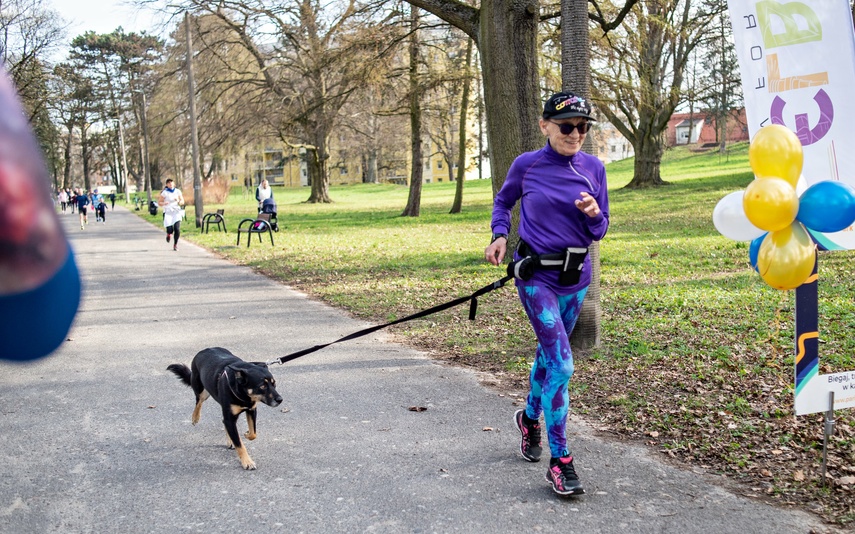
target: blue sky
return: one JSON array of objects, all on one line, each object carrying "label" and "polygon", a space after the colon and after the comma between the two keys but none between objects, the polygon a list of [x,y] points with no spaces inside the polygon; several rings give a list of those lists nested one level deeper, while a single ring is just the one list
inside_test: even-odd
[{"label": "blue sky", "polygon": [[144,30],[150,33],[158,33],[155,28],[159,16],[132,6],[129,2],[121,0],[47,0],[70,25],[67,36],[69,41],[76,36],[90,30],[99,33],[110,33],[120,25],[128,32],[139,32]]}]

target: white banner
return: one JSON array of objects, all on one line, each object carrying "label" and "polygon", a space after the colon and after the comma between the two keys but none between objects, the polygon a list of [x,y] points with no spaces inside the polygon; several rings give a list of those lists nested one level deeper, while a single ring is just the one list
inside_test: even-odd
[{"label": "white banner", "polygon": [[[855,188],[855,143],[853,139],[855,123],[855,38],[848,0],[813,0],[782,2],[763,0],[728,0],[740,68],[750,138],[766,124],[781,124],[795,132],[803,145],[804,155],[803,176],[809,186],[824,180],[841,181]],[[855,249],[855,229],[851,226],[844,231],[827,234],[811,232],[819,244],[829,250]]]}]

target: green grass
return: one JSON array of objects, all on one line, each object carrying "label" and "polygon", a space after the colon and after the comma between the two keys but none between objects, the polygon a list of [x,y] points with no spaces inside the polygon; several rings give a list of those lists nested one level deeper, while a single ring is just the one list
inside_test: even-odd
[{"label": "green grass", "polygon": [[[717,202],[728,193],[745,188],[752,180],[745,143],[731,146],[727,154],[670,149],[663,158],[662,177],[671,185],[649,190],[623,190],[632,176],[632,159],[608,165],[612,225],[601,244],[603,323],[603,344],[578,362],[571,388],[573,409],[617,434],[642,439],[665,453],[762,487],[771,482],[770,497],[783,501],[819,501],[825,517],[843,523],[853,518],[844,490],[819,491],[818,475],[821,417],[792,417],[794,293],[770,289],[749,266],[747,244],[726,239],[716,232],[710,216]],[[391,320],[469,293],[503,276],[503,270],[486,264],[481,257],[490,235],[491,183],[485,180],[465,182],[463,214],[448,215],[454,194],[454,183],[424,185],[420,218],[399,217],[409,194],[405,186],[367,185],[331,187],[332,205],[307,204],[309,189],[275,189],[281,231],[274,235],[276,245],[254,242],[250,248],[235,246],[235,230],[240,219],[256,214],[255,200],[236,190],[224,206],[208,205],[206,211],[224,207],[230,233],[201,234],[188,221],[182,235],[236,262],[245,264],[355,315],[378,323]],[[520,395],[536,342],[513,289],[504,288],[479,299],[479,318],[470,323],[465,306],[394,328],[395,335],[444,359],[509,378]],[[820,254],[821,373],[855,369],[852,252]],[[848,475],[855,460],[855,441],[850,430],[832,445],[833,478]],[[855,422],[848,412],[840,412],[844,428],[855,428]],[[805,481],[793,481],[796,469],[806,472]],[[155,223],[160,218],[141,214]]]}]

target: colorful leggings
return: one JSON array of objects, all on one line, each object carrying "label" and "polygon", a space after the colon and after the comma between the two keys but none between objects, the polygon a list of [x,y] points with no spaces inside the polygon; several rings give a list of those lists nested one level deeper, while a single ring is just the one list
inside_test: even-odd
[{"label": "colorful leggings", "polygon": [[566,429],[569,406],[568,384],[574,370],[573,358],[568,337],[578,318],[587,291],[587,287],[573,294],[557,295],[548,287],[530,282],[517,288],[519,296],[531,323],[538,341],[535,360],[532,366],[530,377],[530,392],[527,399],[526,414],[531,419],[537,419],[543,411],[550,450],[553,458],[569,455],[566,440]]}]

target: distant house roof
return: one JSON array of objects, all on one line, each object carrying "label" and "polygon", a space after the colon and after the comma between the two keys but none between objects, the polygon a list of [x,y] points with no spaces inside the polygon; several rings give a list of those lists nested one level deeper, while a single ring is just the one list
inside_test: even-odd
[{"label": "distant house roof", "polygon": [[[691,127],[691,123],[690,123],[689,119],[685,119],[675,125],[676,128],[685,127]],[[703,122],[703,119],[695,119],[692,121],[695,125],[699,124]]]}]

